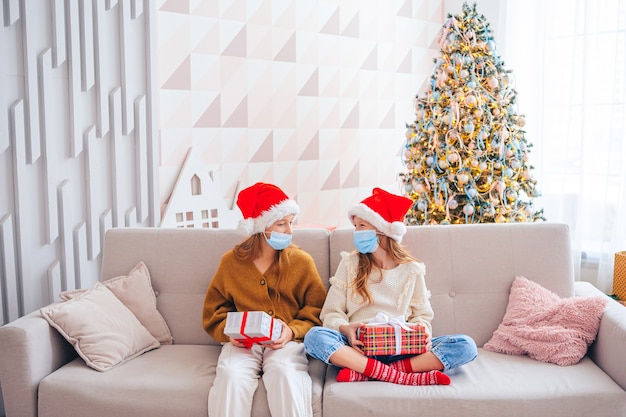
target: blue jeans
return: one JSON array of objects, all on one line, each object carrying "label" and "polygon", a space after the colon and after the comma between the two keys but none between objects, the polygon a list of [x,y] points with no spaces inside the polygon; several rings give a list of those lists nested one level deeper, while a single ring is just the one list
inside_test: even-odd
[{"label": "blue jeans", "polygon": [[[430,351],[441,361],[444,366],[444,371],[448,371],[470,362],[476,358],[477,354],[477,348],[473,339],[468,336],[460,334],[454,334],[432,338],[432,346]],[[307,354],[330,365],[330,358],[340,347],[349,346],[348,339],[338,331],[323,327],[317,326],[310,329],[305,336],[304,341],[304,346]],[[413,355],[394,355],[390,356],[378,356],[374,358],[385,363],[390,363]]]}]

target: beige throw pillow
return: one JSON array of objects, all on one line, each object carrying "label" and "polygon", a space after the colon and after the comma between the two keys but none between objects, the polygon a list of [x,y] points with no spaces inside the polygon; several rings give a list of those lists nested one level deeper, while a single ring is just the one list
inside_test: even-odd
[{"label": "beige throw pillow", "polygon": [[[156,296],[152,286],[149,271],[147,267],[143,262],[139,262],[127,275],[115,277],[101,283],[112,291],[115,295],[139,320],[154,337],[162,344],[172,344],[172,336],[169,328],[165,320],[156,307]],[[68,300],[73,298],[87,290],[73,290],[60,293],[61,299]]]},{"label": "beige throw pillow", "polygon": [[40,309],[42,316],[74,347],[77,352],[85,361],[87,365],[99,371],[107,371],[149,350],[160,347],[159,343],[139,321],[131,311],[104,285],[96,283],[95,287],[68,301],[47,306]]}]

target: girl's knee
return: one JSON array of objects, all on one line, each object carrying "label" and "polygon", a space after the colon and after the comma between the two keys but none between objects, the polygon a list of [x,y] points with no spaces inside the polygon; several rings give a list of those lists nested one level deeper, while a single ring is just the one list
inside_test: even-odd
[{"label": "girl's knee", "polygon": [[216,371],[222,381],[226,383],[229,381],[235,382],[239,380],[255,379],[259,378],[257,377],[258,371],[256,372],[250,369],[234,365],[218,364]]},{"label": "girl's knee", "polygon": [[477,347],[475,341],[471,337],[464,335],[460,335],[459,339],[456,344],[459,351],[458,355],[459,359],[459,363],[458,366],[468,363],[474,360],[477,356]]},{"label": "girl's knee", "polygon": [[303,340],[304,340],[305,345],[316,339],[318,331],[319,332],[320,327],[319,326],[315,326],[310,329],[309,329],[305,335]]},{"label": "girl's knee", "polygon": [[477,354],[477,346],[475,342],[471,337],[464,335],[462,335],[461,342],[464,346],[465,351],[468,355],[472,355],[475,358]]},{"label": "girl's knee", "polygon": [[320,326],[315,326],[310,329],[305,335],[304,340],[303,340],[305,348],[307,351],[314,346],[316,346],[328,339],[329,335],[329,331],[325,328]]},{"label": "girl's knee", "polygon": [[314,327],[308,331],[304,339],[304,344],[306,353],[315,358],[327,362],[329,357],[336,349],[336,346],[343,345],[344,343],[341,334],[337,331],[328,328],[320,327]]}]

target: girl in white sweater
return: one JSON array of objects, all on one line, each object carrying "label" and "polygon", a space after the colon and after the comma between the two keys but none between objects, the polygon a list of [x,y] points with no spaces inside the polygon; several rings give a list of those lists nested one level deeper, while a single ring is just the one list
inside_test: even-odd
[{"label": "girl in white sweater", "polygon": [[430,323],[434,315],[429,300],[430,294],[425,285],[425,266],[409,254],[401,244],[401,240],[407,229],[402,220],[413,203],[410,199],[375,188],[372,195],[353,207],[348,214],[355,227],[354,241],[357,251],[342,254],[336,273],[330,280],[331,286],[320,315],[324,327],[313,327],[305,336],[305,349],[309,355],[339,368],[337,380],[341,382],[362,381],[372,379],[407,385],[448,385],[451,379],[441,371],[450,370],[473,360],[477,353],[475,342],[467,335],[452,335],[433,338],[429,343],[430,349],[421,355],[395,355],[367,357],[360,348],[363,344],[357,337],[357,329],[371,321],[381,312],[390,317],[402,316],[408,323],[422,324],[430,336],[432,329]]}]

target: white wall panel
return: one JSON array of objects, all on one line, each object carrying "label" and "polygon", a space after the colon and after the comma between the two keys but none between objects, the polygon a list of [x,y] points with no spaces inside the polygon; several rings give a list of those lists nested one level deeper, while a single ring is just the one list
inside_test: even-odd
[{"label": "white wall panel", "polygon": [[81,66],[80,43],[79,2],[75,1],[68,1],[66,4],[66,16],[68,39],[68,68],[69,100],[70,134],[70,157],[77,157],[82,151],[82,134],[81,123],[84,116],[80,98],[81,90]]},{"label": "white wall panel", "polygon": [[96,130],[94,126],[85,132],[84,146],[85,150],[85,172],[86,176],[85,189],[86,198],[85,198],[87,213],[87,251],[89,260],[94,260],[96,256],[100,253],[100,240],[99,217],[97,211],[97,203],[99,191],[96,180],[96,175],[98,175],[99,159],[99,155],[96,148]]},{"label": "white wall panel", "polygon": [[134,119],[132,113],[133,109],[132,100],[130,96],[131,83],[132,77],[130,73],[131,55],[134,49],[133,46],[131,28],[131,7],[130,2],[120,2],[121,14],[120,36],[121,64],[121,92],[122,114],[122,122],[123,134],[126,135],[133,130]]},{"label": "white wall panel", "polygon": [[60,262],[56,259],[51,266],[48,268],[47,273],[48,282],[49,290],[49,298],[54,302],[60,301],[59,294],[63,291],[63,287],[61,277],[61,271]]},{"label": "white wall panel", "polygon": [[34,163],[40,156],[39,106],[38,99],[37,48],[35,44],[35,39],[38,30],[42,30],[36,23],[35,18],[38,6],[32,1],[22,1],[20,4],[20,12],[22,27],[22,47],[24,52],[22,57],[24,69],[25,83],[24,82],[25,100],[26,136],[26,154],[28,163]]},{"label": "white wall panel", "polygon": [[4,18],[5,26],[10,26],[14,24],[18,20],[20,15],[20,11],[19,0],[4,0],[5,6],[5,13]]},{"label": "white wall panel", "polygon": [[66,56],[66,47],[65,24],[65,19],[64,0],[52,0],[53,4],[52,5],[52,41],[53,45],[52,52],[52,61],[55,69],[65,62]]},{"label": "white wall panel", "polygon": [[15,272],[20,277],[15,277],[16,287],[15,298],[12,303],[17,309],[19,315],[23,315],[23,278],[28,275],[29,263],[25,262],[23,256],[24,252],[25,240],[20,238],[23,231],[26,236],[26,230],[21,225],[21,219],[26,217],[22,215],[21,209],[27,207],[26,196],[28,189],[26,162],[26,152],[25,145],[26,141],[24,113],[24,100],[18,100],[10,109],[10,125],[12,164],[13,171],[12,172],[13,183],[12,194],[6,197],[14,202],[14,231],[16,238],[14,257],[16,268]]},{"label": "white wall panel", "polygon": [[[160,224],[158,203],[146,196],[158,195],[158,171],[152,156],[158,153],[158,138],[155,127],[156,101],[153,74],[146,71],[153,61],[155,26],[147,19],[155,13],[155,2],[138,2],[134,0],[0,0],[0,63],[0,103],[6,116],[0,121],[0,325],[56,300],[60,291],[81,287],[91,287],[99,277],[103,236],[113,226],[151,226]],[[133,128],[123,133],[124,110]],[[132,82],[132,87],[124,90],[123,81]],[[120,39],[132,46],[125,51]]]},{"label": "white wall panel", "polygon": [[72,233],[72,217],[70,211],[70,199],[71,193],[69,187],[70,180],[66,179],[60,183],[57,191],[58,195],[59,226],[60,250],[61,282],[63,290],[72,290],[76,288],[76,283],[74,265],[73,234]]},{"label": "white wall panel", "polygon": [[92,0],[80,0],[80,35],[81,57],[81,73],[82,91],[88,91],[94,84],[94,52],[93,19]]},{"label": "white wall panel", "polygon": [[123,188],[127,182],[123,175],[123,167],[122,161],[123,157],[122,134],[122,120],[121,89],[117,87],[110,93],[109,100],[111,127],[110,138],[111,150],[112,195],[112,219],[114,227],[122,226],[123,222],[122,218],[123,214]]},{"label": "white wall panel", "polygon": [[74,267],[76,288],[90,288],[97,281],[98,275],[89,273],[89,267],[87,249],[87,230],[85,222],[81,222],[74,230],[73,234],[74,254],[74,258],[75,262]]},{"label": "white wall panel", "polygon": [[8,322],[19,317],[19,305],[18,301],[21,297],[19,290],[19,285],[17,279],[15,237],[13,231],[14,226],[11,215],[7,214],[0,221],[0,299],[2,303],[1,313],[3,322]]},{"label": "white wall panel", "polygon": [[[0,117],[0,153],[3,153],[9,146],[8,117]],[[4,4],[0,1],[0,23],[2,23],[0,26],[0,51],[5,50],[7,31],[4,27],[5,25],[5,15]],[[0,103],[4,103],[6,100],[7,91],[5,86],[7,81],[6,69],[4,65],[0,65]]]},{"label": "white wall panel", "polygon": [[[151,35],[157,32],[157,11],[152,2],[148,1],[141,16],[145,19],[145,24],[144,35],[146,38],[145,42],[148,45],[146,49],[147,55],[145,72],[147,88],[146,109],[146,126],[147,148],[148,202],[149,206],[148,211],[148,219],[160,219],[161,215],[160,186],[159,164],[160,160],[160,138],[158,143],[150,138],[160,137],[158,110],[158,106],[151,104],[158,100],[159,93],[157,51],[157,36]],[[153,142],[156,146],[150,146]]]},{"label": "white wall panel", "polygon": [[134,19],[138,18],[143,12],[144,10],[144,1],[142,0],[132,0],[131,3],[131,18]]},{"label": "white wall panel", "polygon": [[56,174],[56,167],[53,161],[52,153],[52,149],[55,145],[53,137],[48,137],[53,133],[48,127],[46,115],[53,113],[53,108],[56,104],[49,95],[51,73],[52,57],[51,49],[49,48],[40,54],[39,61],[40,87],[39,95],[40,101],[40,114],[42,151],[43,155],[42,160],[43,170],[42,193],[44,198],[43,205],[45,212],[46,243],[52,244],[58,236],[58,212],[56,195],[57,191]]},{"label": "white wall panel", "polygon": [[112,210],[107,208],[100,217],[100,247],[103,247],[104,241],[105,232],[113,227],[112,216]]},{"label": "white wall panel", "polygon": [[126,211],[125,216],[125,227],[136,227],[137,225],[137,218],[136,209],[135,207],[131,207]]},{"label": "white wall panel", "polygon": [[106,34],[105,29],[105,0],[95,0],[93,11],[94,13],[94,53],[95,67],[94,72],[96,92],[95,91],[97,118],[97,131],[99,138],[107,134],[109,130],[108,93],[106,89],[104,65],[104,60],[106,56],[105,45]]},{"label": "white wall panel", "polygon": [[145,96],[135,99],[135,114],[136,144],[137,148],[136,153],[136,167],[137,189],[140,195],[137,201],[137,222],[144,222],[148,216],[149,211],[148,164],[147,131],[146,103]]}]

